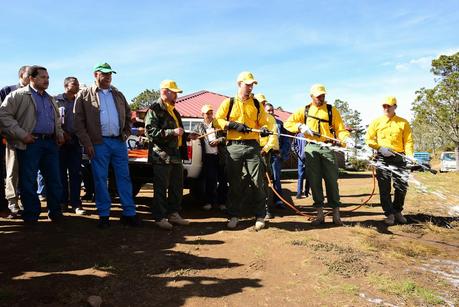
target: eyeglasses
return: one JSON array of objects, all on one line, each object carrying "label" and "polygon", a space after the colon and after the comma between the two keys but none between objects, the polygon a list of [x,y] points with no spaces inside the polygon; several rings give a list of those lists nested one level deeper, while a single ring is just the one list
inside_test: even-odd
[{"label": "eyeglasses", "polygon": [[382,105],[384,109],[388,109],[392,107],[393,107],[393,106],[386,104],[384,104]]}]

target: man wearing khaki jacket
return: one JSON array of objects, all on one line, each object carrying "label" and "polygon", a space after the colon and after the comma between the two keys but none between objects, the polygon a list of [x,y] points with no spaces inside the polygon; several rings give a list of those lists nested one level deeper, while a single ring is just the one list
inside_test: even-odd
[{"label": "man wearing khaki jacket", "polygon": [[132,185],[129,173],[127,147],[125,142],[131,131],[130,122],[131,114],[129,106],[123,94],[111,85],[113,71],[108,63],[104,63],[94,66],[94,72],[95,84],[80,91],[76,97],[74,108],[74,126],[77,136],[84,148],[85,152],[91,160],[95,189],[95,197],[99,218],[98,228],[106,228],[110,226],[109,220],[111,200],[107,185],[107,181],[109,165],[112,164],[116,181],[117,191],[120,198],[123,211],[121,222],[129,226],[138,226],[140,222],[137,218],[132,193]]},{"label": "man wearing khaki jacket", "polygon": [[23,220],[28,223],[34,223],[38,221],[40,210],[40,202],[36,193],[36,175],[39,169],[45,178],[45,182],[49,190],[47,200],[48,216],[51,221],[58,221],[62,219],[62,214],[59,202],[62,192],[62,188],[59,175],[59,152],[58,145],[63,144],[64,140],[59,117],[58,109],[53,97],[46,92],[49,84],[49,76],[46,68],[39,66],[30,66],[30,84],[9,94],[5,99],[0,107],[0,127],[7,138],[9,143],[16,148],[19,168],[19,188],[21,192],[21,198],[24,209],[22,216]]}]

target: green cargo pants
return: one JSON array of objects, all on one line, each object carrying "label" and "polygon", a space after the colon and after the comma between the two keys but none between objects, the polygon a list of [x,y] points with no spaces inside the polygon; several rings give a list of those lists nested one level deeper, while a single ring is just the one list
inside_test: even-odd
[{"label": "green cargo pants", "polygon": [[340,207],[340,201],[338,185],[338,166],[337,166],[335,153],[327,147],[323,147],[316,144],[308,143],[305,148],[305,155],[306,175],[309,180],[315,207],[324,207],[324,198],[322,184],[322,179],[324,179],[325,183],[328,205],[332,208]]},{"label": "green cargo pants", "polygon": [[[267,179],[265,174],[263,174],[265,193],[266,200],[265,203],[266,212],[268,213],[268,212],[272,213],[273,205],[273,192],[269,185],[268,179]],[[262,156],[262,160],[264,169],[264,173],[266,172],[271,180],[271,182],[273,181],[273,177],[271,163],[271,159],[272,155],[271,151],[267,153],[265,154],[267,155]]]},{"label": "green cargo pants", "polygon": [[242,141],[229,141],[227,148],[228,153],[226,166],[229,185],[229,192],[227,202],[228,215],[231,217],[240,217],[242,209],[241,207],[243,199],[244,192],[249,190],[247,186],[243,186],[242,182],[243,173],[247,174],[250,180],[252,197],[252,203],[254,215],[258,218],[264,218],[266,214],[265,205],[265,186],[263,177],[265,171],[260,153],[260,146],[256,140],[244,140]]},{"label": "green cargo pants", "polygon": [[156,221],[166,218],[171,214],[179,211],[181,206],[183,191],[183,166],[181,162],[180,163],[160,164],[153,164],[153,181],[154,191],[153,202],[151,209],[153,216]]}]

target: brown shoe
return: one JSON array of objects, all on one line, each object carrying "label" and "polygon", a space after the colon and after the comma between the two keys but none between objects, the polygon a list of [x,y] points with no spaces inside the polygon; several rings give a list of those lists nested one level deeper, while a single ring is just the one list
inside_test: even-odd
[{"label": "brown shoe", "polygon": [[167,230],[171,230],[173,229],[173,225],[165,218],[164,218],[160,220],[155,222],[155,223],[159,228]]},{"label": "brown shoe", "polygon": [[394,225],[395,221],[395,218],[393,214],[388,215],[384,220],[384,223],[389,226],[390,226]]},{"label": "brown shoe", "polygon": [[318,207],[317,210],[317,215],[315,219],[311,222],[311,225],[316,226],[320,225],[325,223],[325,218],[324,214],[323,209],[322,207]]},{"label": "brown shoe", "polygon": [[339,208],[333,208],[333,223],[338,226],[342,226],[343,224],[343,222],[341,221]]},{"label": "brown shoe", "polygon": [[401,212],[396,212],[394,215],[396,221],[402,224],[406,224],[408,222],[406,218],[405,218]]},{"label": "brown shoe", "polygon": [[173,213],[169,216],[168,221],[170,223],[180,225],[188,225],[191,223],[188,220],[184,219],[176,212],[174,213]]}]

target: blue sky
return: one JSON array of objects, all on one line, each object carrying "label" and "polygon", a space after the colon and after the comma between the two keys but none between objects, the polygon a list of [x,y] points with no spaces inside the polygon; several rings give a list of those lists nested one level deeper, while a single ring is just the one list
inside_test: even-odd
[{"label": "blue sky", "polygon": [[433,86],[433,77],[429,71],[431,60],[441,54],[451,54],[459,51],[459,1],[225,1],[47,1],[24,1],[2,5],[1,36],[0,81],[1,86],[16,83],[17,69],[24,64],[39,64],[47,67],[51,78],[49,92],[56,95],[62,91],[64,77],[74,75],[84,84],[93,83],[92,68],[97,62],[109,62],[118,73],[113,79],[113,84],[123,91],[129,101],[147,87],[157,89],[162,79],[174,79],[186,94],[205,89],[228,95],[234,95],[236,91],[235,78],[240,71],[251,70],[260,82],[254,92],[263,92],[274,105],[292,111],[307,103],[309,88],[314,83],[324,83],[329,91],[327,99],[330,103],[338,98],[349,102],[351,107],[360,111],[366,124],[381,113],[379,102],[384,96],[393,95],[399,99],[398,114],[410,118],[410,107],[418,88]]}]

